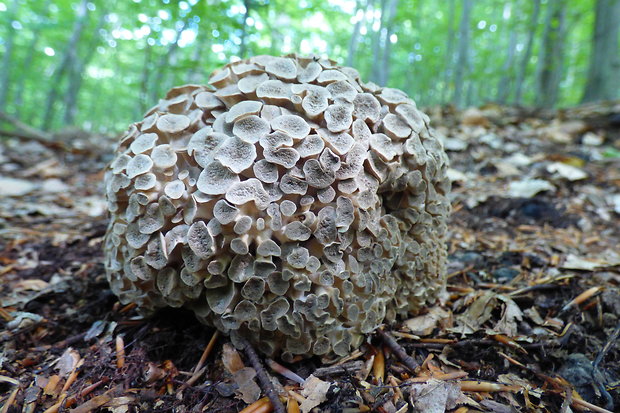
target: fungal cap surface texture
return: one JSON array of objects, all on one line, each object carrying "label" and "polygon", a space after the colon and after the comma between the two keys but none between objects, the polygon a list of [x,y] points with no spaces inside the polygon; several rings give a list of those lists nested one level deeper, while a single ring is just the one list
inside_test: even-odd
[{"label": "fungal cap surface texture", "polygon": [[444,285],[446,219],[449,211],[446,153],[428,125],[429,120],[402,91],[361,82],[357,71],[320,58],[258,56],[232,63],[212,75],[208,85],[188,85],[174,88],[122,137],[113,161],[105,172],[105,185],[111,219],[104,241],[106,276],[122,303],[135,303],[145,315],[165,306],[190,308],[200,320],[237,339],[241,335],[251,340],[263,353],[289,360],[296,355],[346,355],[383,322],[414,313],[435,300]]}]

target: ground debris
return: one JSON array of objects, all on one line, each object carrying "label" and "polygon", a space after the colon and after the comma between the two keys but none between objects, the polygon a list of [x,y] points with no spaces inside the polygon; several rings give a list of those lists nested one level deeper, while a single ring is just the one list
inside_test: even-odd
[{"label": "ground debris", "polygon": [[[361,349],[339,360],[301,359],[287,365],[279,360],[263,360],[265,375],[288,411],[495,412],[619,411],[620,407],[620,254],[620,131],[615,123],[601,121],[609,107],[593,105],[557,112],[538,112],[495,106],[458,112],[451,108],[435,108],[434,123],[450,155],[453,184],[447,293],[440,304],[368,338]],[[248,357],[211,329],[199,324],[189,312],[170,309],[144,320],[131,305],[123,307],[109,291],[101,263],[101,242],[106,226],[101,178],[111,140],[85,138],[91,146],[100,141],[100,150],[72,151],[21,139],[4,139],[0,148],[0,384],[0,404],[6,411],[197,412],[236,412],[250,404],[251,411],[270,411],[272,407]]]}]

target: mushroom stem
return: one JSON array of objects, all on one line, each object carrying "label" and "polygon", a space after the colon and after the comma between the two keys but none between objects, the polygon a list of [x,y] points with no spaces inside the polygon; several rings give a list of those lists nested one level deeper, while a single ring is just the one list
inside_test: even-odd
[{"label": "mushroom stem", "polygon": [[250,363],[255,370],[261,386],[269,399],[276,413],[285,413],[286,411],[274,387],[255,350],[249,342],[245,338],[241,338],[241,343],[244,347],[243,349]]}]

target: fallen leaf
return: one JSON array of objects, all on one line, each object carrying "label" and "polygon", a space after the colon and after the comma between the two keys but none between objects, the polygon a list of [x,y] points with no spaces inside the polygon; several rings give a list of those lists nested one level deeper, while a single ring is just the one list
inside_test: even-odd
[{"label": "fallen leaf", "polygon": [[302,413],[308,413],[315,407],[319,405],[326,400],[326,395],[330,387],[330,383],[319,379],[313,375],[310,375],[306,380],[300,393],[305,397],[305,399],[300,406]]},{"label": "fallen leaf", "polygon": [[424,383],[416,383],[411,385],[410,398],[411,403],[414,407],[414,412],[435,413],[443,413],[450,409],[454,408],[461,393],[460,386],[456,383],[431,379]]},{"label": "fallen leaf", "polygon": [[515,181],[510,183],[508,187],[508,196],[512,198],[530,198],[539,193],[545,191],[555,191],[555,187],[547,181],[540,179],[525,179],[527,180]]},{"label": "fallen leaf", "polygon": [[22,196],[32,191],[36,188],[36,185],[29,181],[25,180],[7,177],[0,177],[0,196]]},{"label": "fallen leaf", "polygon": [[409,319],[404,322],[405,326],[415,335],[424,336],[431,334],[438,325],[440,321],[449,317],[451,313],[439,307],[432,307],[427,314],[426,314]]},{"label": "fallen leaf", "polygon": [[598,269],[616,266],[620,265],[620,253],[611,250],[607,250],[598,257],[579,257],[573,254],[568,254],[561,268],[568,269],[591,271]]},{"label": "fallen leaf", "polygon": [[559,177],[567,179],[570,181],[575,181],[584,179],[588,177],[587,173],[580,169],[574,166],[568,165],[561,162],[555,162],[548,165],[546,169],[550,173],[552,173]]}]

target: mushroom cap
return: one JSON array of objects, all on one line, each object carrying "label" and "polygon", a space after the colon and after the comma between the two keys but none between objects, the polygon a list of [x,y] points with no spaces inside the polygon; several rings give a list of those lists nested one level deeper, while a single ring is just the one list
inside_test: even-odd
[{"label": "mushroom cap", "polygon": [[105,186],[111,220],[104,241],[106,274],[113,291],[123,303],[135,303],[145,315],[165,306],[190,308],[201,321],[230,335],[234,342],[242,335],[254,343],[264,354],[290,360],[296,355],[345,355],[362,344],[365,335],[384,323],[415,313],[434,301],[445,286],[446,222],[449,209],[446,153],[428,125],[428,119],[402,91],[361,82],[357,71],[320,58],[259,56],[229,64],[211,76],[210,85],[190,85],[174,88],[121,138],[114,160],[105,172]]}]

